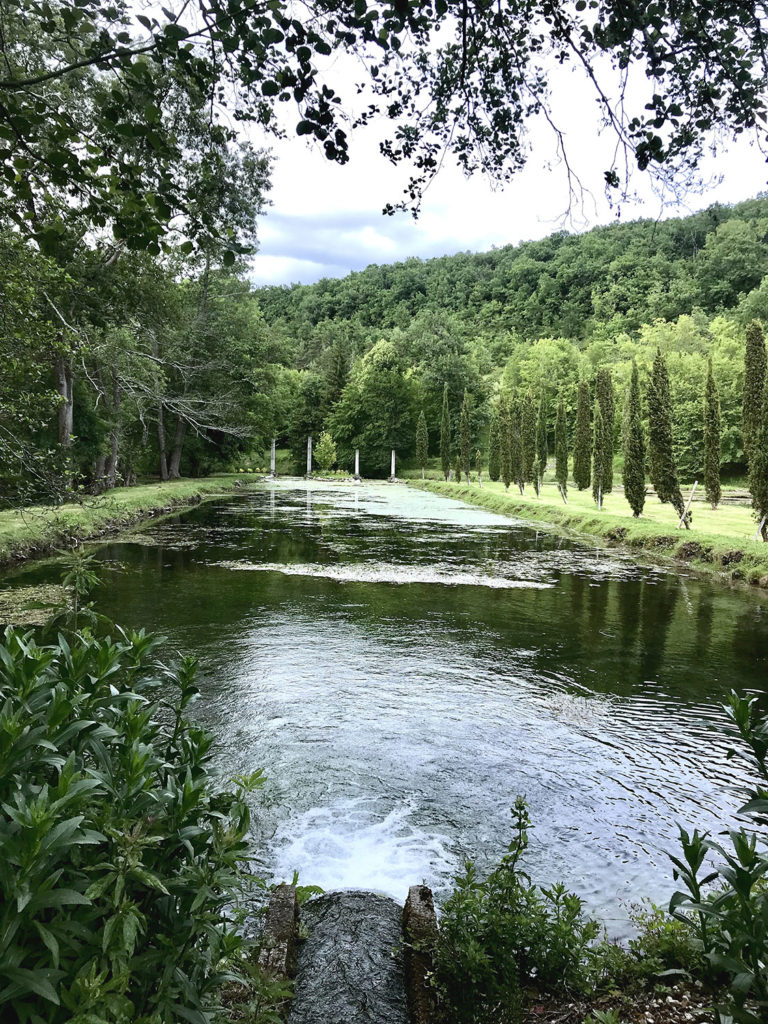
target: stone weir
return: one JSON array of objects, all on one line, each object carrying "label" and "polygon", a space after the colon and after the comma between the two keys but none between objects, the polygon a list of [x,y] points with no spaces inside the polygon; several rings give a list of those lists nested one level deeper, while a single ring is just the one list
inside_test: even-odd
[{"label": "stone weir", "polygon": [[287,1024],[430,1024],[435,1019],[433,1002],[427,979],[432,965],[431,950],[438,932],[432,893],[427,886],[412,886],[404,907],[388,897],[365,891],[333,891],[310,900],[299,910],[294,887],[281,885],[272,894],[266,920],[260,962],[274,976],[294,979],[295,996],[287,1013]]}]

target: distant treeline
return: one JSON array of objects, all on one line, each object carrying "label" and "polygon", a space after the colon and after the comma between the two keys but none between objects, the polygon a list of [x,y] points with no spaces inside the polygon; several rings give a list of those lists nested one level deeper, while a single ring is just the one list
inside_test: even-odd
[{"label": "distant treeline", "polygon": [[[644,395],[657,348],[665,355],[670,377],[670,409],[676,465],[682,482],[702,473],[705,460],[702,403],[710,357],[722,407],[721,461],[729,471],[741,474],[746,466],[742,426],[746,324],[768,320],[768,198],[760,197],[731,208],[716,206],[688,218],[616,224],[574,236],[560,231],[543,240],[491,251],[381,266],[309,286],[255,289],[248,281],[248,263],[230,266],[222,243],[214,239],[205,253],[134,253],[110,242],[71,232],[46,256],[7,225],[0,230],[0,503],[59,497],[75,487],[95,491],[142,477],[201,474],[217,469],[264,465],[270,437],[291,449],[301,473],[307,436],[330,432],[340,468],[352,469],[354,448],[360,448],[363,475],[387,474],[391,447],[406,459],[416,453],[417,422],[423,410],[430,455],[437,455],[445,385],[452,438],[458,438],[464,391],[470,395],[470,448],[487,462],[490,418],[501,397],[545,399],[548,451],[554,452],[556,398],[562,398],[568,424],[575,422],[579,384],[586,381],[593,404],[598,371],[608,370],[617,396],[624,396],[634,358]],[[618,454],[622,427],[618,407],[611,434]],[[256,184],[248,229],[262,210]]]},{"label": "distant treeline", "polygon": [[[427,422],[430,454],[437,455],[444,383],[448,385],[452,436],[457,437],[464,390],[473,397],[473,444],[487,451],[490,411],[501,393],[562,395],[569,422],[575,418],[579,382],[585,380],[593,387],[601,367],[609,370],[618,393],[624,395],[633,358],[645,392],[657,347],[666,357],[669,369],[674,454],[682,481],[704,472],[703,397],[710,357],[719,391],[722,413],[721,463],[734,473],[746,469],[742,429],[745,328],[752,319],[768,321],[768,197],[762,196],[733,207],[715,206],[686,218],[616,224],[576,236],[561,231],[542,240],[490,251],[371,267],[338,280],[323,280],[314,285],[264,288],[256,291],[267,325],[291,341],[300,391],[286,435],[299,465],[306,436],[330,430],[343,466],[351,465],[353,448],[361,447],[364,472],[385,473],[391,446],[407,457],[415,452],[416,423],[422,408]],[[556,402],[548,403],[547,433],[553,450]],[[618,453],[621,428],[617,418],[612,430]]]}]

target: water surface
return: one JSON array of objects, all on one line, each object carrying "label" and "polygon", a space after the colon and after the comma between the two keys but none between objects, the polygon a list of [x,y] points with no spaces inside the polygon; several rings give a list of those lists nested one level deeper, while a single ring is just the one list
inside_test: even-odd
[{"label": "water surface", "polygon": [[[509,809],[518,793],[527,796],[535,826],[527,865],[537,882],[566,881],[617,934],[623,932],[627,904],[645,895],[662,901],[673,889],[665,851],[673,847],[678,823],[717,830],[733,819],[739,768],[728,760],[720,704],[730,688],[762,688],[768,652],[768,618],[764,599],[595,549],[438,496],[394,486],[311,485],[287,482],[239,496],[227,495],[98,550],[106,565],[121,564],[99,596],[100,609],[123,623],[150,627],[168,635],[173,647],[200,656],[202,697],[194,713],[220,737],[220,764],[233,772],[265,767],[270,781],[254,805],[254,846],[268,875],[335,887],[372,887],[402,899],[409,885],[424,880],[442,892],[466,855],[486,863],[500,855],[509,837]],[[24,574],[37,581],[52,571],[37,566]]]}]

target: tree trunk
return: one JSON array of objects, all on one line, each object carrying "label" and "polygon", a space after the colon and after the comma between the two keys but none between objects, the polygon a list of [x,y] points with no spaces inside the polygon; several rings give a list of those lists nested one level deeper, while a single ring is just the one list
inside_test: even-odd
[{"label": "tree trunk", "polygon": [[168,469],[169,479],[180,479],[180,465],[184,439],[186,431],[186,422],[180,418],[177,421],[172,451]]},{"label": "tree trunk", "polygon": [[119,453],[120,421],[121,391],[119,383],[115,379],[113,390],[113,409],[114,421],[111,433],[111,451],[106,461],[105,482],[107,488],[114,488],[116,485],[117,465]]},{"label": "tree trunk", "polygon": [[162,482],[169,480],[169,474],[167,461],[166,436],[164,422],[164,409],[161,401],[158,405],[157,420],[157,429],[159,452],[160,474]]},{"label": "tree trunk", "polygon": [[62,399],[58,412],[58,442],[63,447],[70,447],[73,430],[73,396],[72,392],[73,382],[71,365],[62,355],[56,358],[55,370],[57,390]]},{"label": "tree trunk", "polygon": [[92,488],[93,494],[100,494],[105,488],[105,472],[106,456],[100,455],[96,460],[94,464]]}]

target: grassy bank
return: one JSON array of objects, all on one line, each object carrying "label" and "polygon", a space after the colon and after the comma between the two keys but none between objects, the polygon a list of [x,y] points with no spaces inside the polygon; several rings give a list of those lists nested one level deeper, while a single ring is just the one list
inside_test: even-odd
[{"label": "grassy bank", "polygon": [[718,575],[732,581],[743,581],[768,588],[768,544],[752,540],[756,527],[749,508],[741,506],[726,506],[714,511],[707,507],[695,506],[692,530],[676,530],[677,516],[671,507],[650,499],[640,520],[634,518],[622,495],[613,493],[606,497],[602,511],[598,511],[588,491],[569,491],[566,506],[553,485],[544,484],[541,498],[537,498],[534,491],[523,496],[511,489],[507,492],[501,483],[484,482],[482,487],[431,480],[409,480],[410,486],[466,501],[493,511],[560,528],[588,537],[679,560],[698,570]]},{"label": "grassy bank", "polygon": [[97,497],[83,497],[82,501],[58,506],[36,506],[20,511],[12,510],[0,511],[0,565],[46,554],[57,548],[70,546],[76,541],[96,538],[117,529],[121,529],[148,517],[170,512],[177,508],[200,503],[205,497],[248,484],[242,477],[231,474],[223,474],[202,479],[190,480],[186,479],[115,489]]}]

